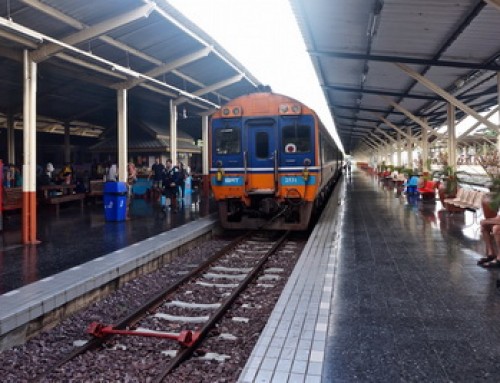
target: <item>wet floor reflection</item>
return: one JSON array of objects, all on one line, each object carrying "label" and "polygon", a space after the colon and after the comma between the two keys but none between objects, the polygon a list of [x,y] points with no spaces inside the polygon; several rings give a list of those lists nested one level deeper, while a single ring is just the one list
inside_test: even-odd
[{"label": "wet floor reflection", "polygon": [[41,244],[36,246],[25,246],[21,244],[21,224],[20,215],[14,215],[7,220],[4,229],[0,234],[0,294],[81,264],[98,257],[171,229],[215,211],[215,205],[211,202],[190,197],[179,201],[179,212],[175,214],[170,211],[163,212],[157,203],[142,199],[134,199],[130,206],[130,220],[123,222],[105,222],[102,204],[86,204],[83,214],[77,206],[62,207],[58,218],[51,210],[39,209],[38,234]]}]

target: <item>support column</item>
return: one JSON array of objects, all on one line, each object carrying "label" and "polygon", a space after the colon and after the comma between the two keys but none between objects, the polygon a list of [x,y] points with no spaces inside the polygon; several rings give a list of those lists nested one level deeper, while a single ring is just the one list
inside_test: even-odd
[{"label": "support column", "polygon": [[117,144],[118,150],[118,180],[121,182],[127,182],[127,167],[128,145],[128,135],[127,102],[127,89],[117,89],[117,100],[118,122],[118,140]]},{"label": "support column", "polygon": [[448,143],[447,147],[448,151],[448,165],[452,167],[456,171],[456,163],[457,165],[456,156],[456,143],[455,120],[455,109],[454,104],[448,103],[447,108],[447,114],[448,136]]},{"label": "support column", "polygon": [[401,135],[398,131],[397,136],[397,166],[400,167],[402,166],[402,148]]},{"label": "support column", "polygon": [[173,165],[177,165],[178,161],[177,156],[177,106],[175,105],[173,100],[169,100],[170,118],[170,154],[173,164]]},{"label": "support column", "polygon": [[202,115],[202,140],[203,144],[202,151],[202,158],[203,188],[203,197],[208,197],[209,193],[210,177],[209,150],[208,134],[209,132],[209,119],[208,115]]},{"label": "support column", "polygon": [[22,221],[22,240],[24,244],[36,244],[40,242],[36,239],[37,231],[37,216],[36,193],[36,116],[37,112],[36,107],[37,79],[37,65],[31,58],[28,51],[24,49],[23,54],[23,81],[24,85],[23,104],[23,194]]},{"label": "support column", "polygon": [[14,120],[14,116],[12,113],[8,113],[7,116],[7,157],[8,163],[16,164],[15,163],[15,135]]},{"label": "support column", "polygon": [[[497,133],[498,131],[497,138],[497,142],[496,144],[497,150],[500,154],[500,107],[497,113],[497,122],[498,128]],[[500,105],[500,72],[497,72],[497,76],[496,74],[497,80],[497,105]]]},{"label": "support column", "polygon": [[70,143],[70,123],[65,121],[64,126],[64,160],[67,164],[71,162]]},{"label": "support column", "polygon": [[[427,129],[424,128],[420,131],[422,131],[422,154],[423,168],[423,172],[430,172],[430,169],[427,163],[428,163],[428,134]],[[428,121],[423,120],[426,122]]]},{"label": "support column", "polygon": [[409,126],[407,129],[408,138],[407,140],[408,144],[407,151],[408,169],[409,167],[412,171],[414,169],[413,158],[413,142],[411,129]]}]

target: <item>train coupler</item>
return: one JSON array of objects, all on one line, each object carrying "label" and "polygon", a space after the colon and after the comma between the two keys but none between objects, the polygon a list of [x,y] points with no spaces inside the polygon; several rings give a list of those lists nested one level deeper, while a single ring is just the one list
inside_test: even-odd
[{"label": "train coupler", "polygon": [[96,322],[92,322],[87,329],[87,333],[99,338],[109,335],[127,335],[134,336],[153,337],[174,340],[183,346],[190,347],[194,344],[199,337],[201,333],[188,330],[184,330],[179,333],[173,333],[148,330],[129,330],[131,329],[123,330],[115,329],[110,325],[106,325]]}]

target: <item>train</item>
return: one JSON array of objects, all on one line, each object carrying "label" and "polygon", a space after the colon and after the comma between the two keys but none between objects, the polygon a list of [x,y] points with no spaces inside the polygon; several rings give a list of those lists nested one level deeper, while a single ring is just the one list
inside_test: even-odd
[{"label": "train", "polygon": [[312,217],[328,196],[342,171],[343,154],[315,112],[304,104],[291,97],[271,92],[256,92],[233,99],[211,115],[209,122],[209,135],[210,187],[218,206],[221,226],[225,229],[257,229],[261,228],[298,231],[307,229]]}]

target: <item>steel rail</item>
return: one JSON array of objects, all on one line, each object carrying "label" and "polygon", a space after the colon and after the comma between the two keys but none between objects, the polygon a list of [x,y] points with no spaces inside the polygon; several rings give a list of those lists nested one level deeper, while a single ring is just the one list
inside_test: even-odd
[{"label": "steel rail", "polygon": [[[214,262],[233,249],[239,244],[249,237],[255,231],[250,231],[238,237],[230,243],[218,251],[198,267],[171,284],[144,303],[143,305],[131,311],[112,328],[121,330],[131,326],[142,318],[145,314],[161,304],[169,294],[175,291],[183,284],[202,273]],[[38,381],[49,376],[53,372],[76,357],[84,353],[100,346],[108,340],[113,335],[106,335],[100,338],[95,337],[90,340],[84,345],[75,349],[66,356],[54,364],[40,376],[36,376],[30,381]]]},{"label": "steel rail", "polygon": [[241,283],[221,305],[203,326],[199,332],[199,336],[192,346],[183,348],[181,350],[165,367],[161,373],[157,375],[156,379],[153,381],[156,383],[162,382],[172,370],[179,366],[182,362],[188,359],[204,339],[206,338],[210,331],[221,318],[231,307],[233,303],[249,284],[253,281],[269,258],[281,245],[288,237],[291,231],[287,231],[280,237],[272,247],[260,260],[257,264]]}]

